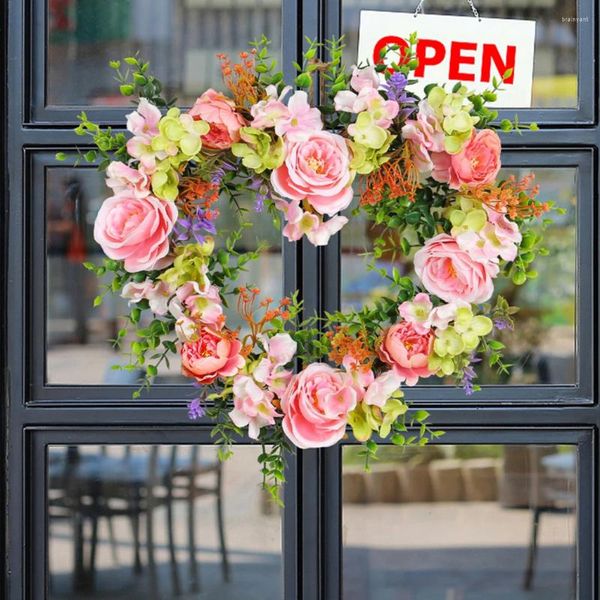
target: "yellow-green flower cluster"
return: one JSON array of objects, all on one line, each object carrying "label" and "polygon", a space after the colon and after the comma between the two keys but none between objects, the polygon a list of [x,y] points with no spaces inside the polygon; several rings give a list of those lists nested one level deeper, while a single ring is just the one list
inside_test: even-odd
[{"label": "yellow-green flower cluster", "polygon": [[454,204],[446,210],[445,215],[452,224],[451,236],[455,237],[459,235],[470,231],[478,233],[483,229],[488,222],[488,217],[486,212],[482,207],[481,202],[463,196],[459,196]]},{"label": "yellow-green flower cluster", "polygon": [[282,138],[276,135],[274,139],[268,133],[252,127],[242,127],[240,130],[240,136],[243,142],[234,143],[231,148],[232,153],[237,157],[242,158],[243,165],[257,173],[261,173],[267,170],[273,170],[282,165],[285,157],[285,146]]},{"label": "yellow-green flower cluster", "polygon": [[208,264],[208,260],[214,249],[214,240],[208,236],[202,244],[198,243],[189,244],[182,246],[175,246],[174,251],[175,257],[172,266],[161,274],[159,279],[170,285],[173,290],[189,282],[196,282],[203,288],[210,283],[207,278]]},{"label": "yellow-green flower cluster", "polygon": [[438,329],[435,334],[435,338],[433,346],[433,352],[429,359],[429,369],[440,375],[452,375],[462,368],[464,355],[469,354],[477,349],[481,338],[489,334],[493,328],[493,323],[491,319],[482,315],[474,315],[470,306],[457,308],[453,324],[442,330]]},{"label": "yellow-green flower cluster", "polygon": [[160,120],[158,125],[159,133],[151,139],[151,148],[157,159],[156,170],[153,174],[151,180],[153,193],[158,197],[165,200],[173,201],[177,198],[179,177],[177,169],[182,163],[197,160],[202,146],[201,137],[209,132],[210,127],[205,121],[197,120],[187,113],[182,114],[178,108],[171,108]]},{"label": "yellow-green flower cluster", "polygon": [[445,150],[450,154],[456,154],[460,152],[465,144],[470,138],[475,125],[479,121],[479,117],[470,115],[474,105],[468,99],[469,91],[464,85],[454,91],[448,92],[440,86],[433,86],[428,93],[427,100],[434,112],[441,125],[445,135]]},{"label": "yellow-green flower cluster", "polygon": [[389,398],[381,408],[373,405],[369,405],[364,402],[360,402],[357,406],[348,416],[348,421],[357,440],[363,442],[369,439],[374,431],[382,438],[386,438],[391,433],[391,427],[398,417],[407,412],[408,407],[402,399],[404,395],[399,389]]}]

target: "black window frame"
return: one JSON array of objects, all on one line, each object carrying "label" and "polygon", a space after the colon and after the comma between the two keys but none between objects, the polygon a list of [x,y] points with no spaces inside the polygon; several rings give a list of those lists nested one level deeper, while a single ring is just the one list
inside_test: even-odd
[{"label": "black window frame", "polygon": [[[39,215],[29,209],[37,184],[32,157],[74,147],[82,142],[71,131],[78,108],[47,108],[40,103],[46,35],[46,2],[42,0],[6,0],[0,8],[4,84],[0,101],[6,120],[2,120],[3,215],[1,260],[2,338],[2,446],[4,450],[3,522],[6,535],[0,539],[5,560],[0,594],[8,600],[42,600],[43,565],[44,495],[38,493],[45,480],[44,448],[51,443],[207,443],[210,424],[205,420],[189,425],[178,386],[165,386],[140,403],[124,400],[131,388],[87,386],[54,390],[30,378],[41,356],[34,336],[39,325],[39,311],[28,292],[29,276],[43,274],[35,226],[39,227]],[[597,204],[600,194],[598,163],[600,132],[598,121],[599,76],[598,0],[577,0],[578,14],[588,16],[590,21],[578,25],[579,106],[575,109],[535,109],[518,111],[523,120],[536,120],[542,131],[503,135],[504,148],[538,164],[540,155],[562,157],[570,165],[585,156],[585,185],[578,200],[591,220],[579,219],[584,231],[590,277],[583,282],[584,312],[592,316],[589,323],[579,322],[578,333],[584,332],[584,352],[578,354],[586,379],[585,393],[564,398],[530,398],[517,402],[503,401],[504,392],[495,397],[480,396],[474,404],[444,401],[415,389],[415,399],[432,413],[432,420],[449,433],[439,443],[577,444],[579,449],[578,490],[579,600],[598,600],[600,567],[598,548],[598,525],[600,521],[598,464],[600,413],[597,391],[598,347],[598,224]],[[341,502],[341,447],[302,451],[289,459],[284,514],[284,600],[342,600]],[[340,246],[338,235],[329,246],[317,249],[305,243],[283,243],[284,292],[301,288],[307,311],[335,310],[340,300]],[[301,52],[304,35],[326,39],[341,32],[341,0],[284,0],[282,13],[285,66]],[[88,109],[91,119],[122,127],[125,109]]]}]

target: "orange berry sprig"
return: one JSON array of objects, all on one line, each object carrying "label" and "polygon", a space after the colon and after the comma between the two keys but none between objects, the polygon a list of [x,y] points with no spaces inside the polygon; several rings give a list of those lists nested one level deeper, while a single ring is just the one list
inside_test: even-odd
[{"label": "orange berry sprig", "polygon": [[221,72],[223,80],[225,84],[232,94],[234,101],[238,107],[248,109],[259,101],[258,79],[255,68],[255,56],[258,51],[254,48],[249,51],[244,51],[239,53],[240,62],[234,64],[226,54],[220,53],[217,56],[221,63]]},{"label": "orange berry sprig", "polygon": [[[291,303],[290,299],[286,297],[282,298],[277,305],[273,306],[274,301],[270,296],[257,303],[260,293],[260,289],[256,287],[250,288],[243,286],[238,289],[238,294],[237,309],[242,318],[248,325],[250,332],[244,339],[244,347],[243,351],[247,355],[251,352],[258,340],[258,336],[263,333],[267,324],[277,319],[287,320],[291,317],[289,307]],[[262,317],[257,319],[256,314],[259,307],[262,312]]]}]

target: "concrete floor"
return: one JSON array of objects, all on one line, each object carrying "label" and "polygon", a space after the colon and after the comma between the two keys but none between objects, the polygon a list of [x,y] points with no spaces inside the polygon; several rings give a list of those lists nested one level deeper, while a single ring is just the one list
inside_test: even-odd
[{"label": "concrete floor", "polygon": [[[534,590],[525,593],[521,588],[530,528],[530,511],[504,509],[496,503],[456,503],[345,505],[344,510],[343,541],[344,545],[344,600],[572,600],[574,596],[571,589],[574,539],[574,517],[566,515],[544,515],[541,522],[539,555]],[[201,591],[190,593],[189,557],[186,538],[187,516],[183,502],[176,506],[176,538],[178,566],[184,592],[181,600],[282,600],[281,527],[277,511],[270,515],[263,514],[255,460],[257,449],[244,447],[224,466],[224,482],[226,531],[232,569],[230,583],[224,583],[221,574],[213,499],[199,499],[196,509],[197,556],[199,560]],[[137,576],[132,569],[133,556],[129,523],[120,517],[114,520],[118,556],[112,556],[106,523],[101,521],[96,583],[93,590],[75,593],[72,588],[73,553],[71,528],[68,522],[54,520],[51,524],[50,556],[51,590],[48,600],[80,600],[97,599],[150,600],[147,569]],[[174,599],[167,549],[165,515],[161,508],[157,514],[155,529],[159,575],[158,600]]]}]

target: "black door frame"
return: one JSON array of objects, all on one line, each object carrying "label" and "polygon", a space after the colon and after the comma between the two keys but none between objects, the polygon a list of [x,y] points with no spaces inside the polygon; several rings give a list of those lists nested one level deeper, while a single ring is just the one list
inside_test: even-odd
[{"label": "black door frame", "polygon": [[[3,423],[2,442],[6,485],[1,487],[5,535],[0,538],[5,564],[1,596],[9,600],[41,600],[45,583],[44,448],[48,443],[187,443],[208,441],[209,422],[189,426],[177,387],[155,391],[143,401],[128,402],[129,389],[76,388],[51,388],[40,385],[39,372],[39,298],[32,297],[30,281],[44,279],[44,264],[35,259],[39,245],[31,203],[36,196],[35,160],[82,143],[71,131],[75,109],[44,108],[39,77],[43,77],[45,3],[41,0],[6,0],[0,8],[4,86],[0,96],[2,144],[3,209],[1,266]],[[540,390],[498,388],[484,391],[471,404],[446,391],[443,396],[425,386],[414,391],[416,402],[430,410],[434,422],[448,432],[442,443],[577,443],[579,460],[578,529],[579,600],[598,600],[599,555],[598,542],[599,505],[598,440],[600,413],[598,406],[598,221],[600,129],[598,123],[598,31],[598,0],[577,0],[578,14],[589,17],[578,28],[579,106],[575,109],[521,111],[523,120],[537,120],[542,131],[504,135],[503,144],[521,164],[578,164],[580,192],[579,247],[579,333],[581,386],[575,389],[558,386]],[[290,459],[285,493],[284,534],[285,600],[337,600],[341,598],[341,449],[303,451]],[[283,244],[284,291],[301,288],[307,311],[337,309],[340,298],[340,244],[337,236],[329,246],[319,249],[306,244]],[[324,39],[340,34],[341,7],[337,0],[283,0],[284,61],[287,66],[300,53],[304,35]],[[88,111],[94,119],[122,127],[124,110],[95,109]]]}]

